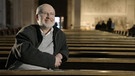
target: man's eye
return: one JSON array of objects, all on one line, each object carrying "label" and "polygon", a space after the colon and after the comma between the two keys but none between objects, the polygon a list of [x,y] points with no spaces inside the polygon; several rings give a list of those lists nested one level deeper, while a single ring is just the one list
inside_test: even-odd
[{"label": "man's eye", "polygon": [[48,14],[45,12],[43,12],[43,14]]},{"label": "man's eye", "polygon": [[56,15],[53,13],[42,12],[42,14],[47,15]]},{"label": "man's eye", "polygon": [[54,15],[54,13],[50,13],[50,15]]}]

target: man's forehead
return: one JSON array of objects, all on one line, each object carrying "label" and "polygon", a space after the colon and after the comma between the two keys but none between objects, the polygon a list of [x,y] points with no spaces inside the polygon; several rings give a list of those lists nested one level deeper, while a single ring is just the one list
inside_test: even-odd
[{"label": "man's forehead", "polygon": [[44,11],[55,11],[53,7],[52,6],[48,4],[44,4],[42,8]]}]

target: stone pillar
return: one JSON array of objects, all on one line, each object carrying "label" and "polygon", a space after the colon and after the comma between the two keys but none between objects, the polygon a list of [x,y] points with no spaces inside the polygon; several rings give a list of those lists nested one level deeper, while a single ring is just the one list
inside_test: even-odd
[{"label": "stone pillar", "polygon": [[74,29],[80,29],[80,25],[81,21],[80,23],[81,19],[81,0],[74,0]]},{"label": "stone pillar", "polygon": [[135,0],[127,0],[127,12],[126,10],[127,14],[127,21],[129,25],[127,28],[128,29],[132,27],[133,25],[134,23],[135,25]]},{"label": "stone pillar", "polygon": [[35,10],[37,6],[37,0],[11,0],[12,4],[12,13],[11,11],[12,18],[11,16],[12,20],[11,18],[12,22],[11,20],[12,23],[10,23],[14,26],[11,26],[15,28],[16,27],[21,27],[35,23],[36,23],[35,18]]},{"label": "stone pillar", "polygon": [[73,22],[74,18],[74,10],[73,6],[74,2],[73,0],[66,0],[68,1],[67,8],[67,23],[68,29],[73,29],[74,21]]},{"label": "stone pillar", "polygon": [[21,23],[22,20],[22,11],[21,4],[21,0],[10,0],[12,5],[10,6],[12,7],[11,16],[12,20],[11,18],[11,24],[13,28],[21,26],[22,21]]},{"label": "stone pillar", "polygon": [[6,0],[0,0],[0,28],[5,28],[6,26],[6,6],[5,3],[6,5]]},{"label": "stone pillar", "polygon": [[35,3],[36,0],[22,0],[21,5],[22,3],[21,9],[22,7],[22,26],[26,26],[32,24],[36,23],[35,22],[35,17],[36,19],[35,15],[35,11],[38,4],[35,4],[38,2]]},{"label": "stone pillar", "polygon": [[81,18],[81,0],[68,0],[68,14],[67,12],[68,16],[68,21],[67,19],[68,23],[67,21],[68,27],[68,29],[80,29],[80,25],[81,21],[80,23],[81,19],[80,16]]}]

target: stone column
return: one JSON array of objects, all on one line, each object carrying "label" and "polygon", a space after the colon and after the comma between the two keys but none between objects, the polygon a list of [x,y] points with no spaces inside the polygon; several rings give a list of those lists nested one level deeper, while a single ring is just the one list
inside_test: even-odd
[{"label": "stone column", "polygon": [[0,0],[0,28],[5,28],[6,26],[6,6],[5,3],[6,5],[6,0]]},{"label": "stone column", "polygon": [[127,28],[131,28],[135,22],[135,0],[127,0],[127,12],[126,10],[127,14],[127,22],[129,23],[129,27]]},{"label": "stone column", "polygon": [[80,29],[80,25],[81,21],[80,23],[81,19],[81,0],[68,0],[68,27],[70,27],[70,29]]},{"label": "stone column", "polygon": [[68,29],[73,29],[74,25],[73,27],[74,23],[74,6],[73,8],[74,4],[74,0],[67,0],[68,2],[67,8],[68,6],[67,10],[68,8],[67,15],[67,23]]},{"label": "stone column", "polygon": [[81,0],[75,0],[74,3],[74,29],[80,29],[80,25],[81,21],[80,23],[81,19]]},{"label": "stone column", "polygon": [[11,0],[12,4],[12,13],[11,11],[12,17],[11,16],[12,20],[11,22],[13,23],[10,23],[14,26],[11,26],[15,28],[16,27],[21,27],[32,24],[36,22],[35,19],[35,10],[37,6],[37,0]]},{"label": "stone column", "polygon": [[22,19],[22,11],[21,4],[21,0],[10,0],[12,4],[11,7],[12,7],[11,11],[12,9],[11,14],[11,19],[12,17],[11,22],[11,24],[13,28],[21,26],[22,21],[21,23]]},{"label": "stone column", "polygon": [[[35,10],[36,10],[37,4],[36,3],[37,3],[36,0],[22,0],[21,4],[23,5],[21,7],[22,8],[22,26],[26,26],[31,24],[34,24],[35,23],[35,18],[37,18],[35,17]],[[36,2],[36,3],[35,3]]]}]

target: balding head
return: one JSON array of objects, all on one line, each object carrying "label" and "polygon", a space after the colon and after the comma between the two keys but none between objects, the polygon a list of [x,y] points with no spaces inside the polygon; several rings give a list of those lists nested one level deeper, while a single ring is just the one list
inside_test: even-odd
[{"label": "balding head", "polygon": [[55,14],[55,11],[53,7],[49,4],[43,4],[39,6],[36,10],[36,15],[39,14],[43,13],[45,11],[53,11]]}]

